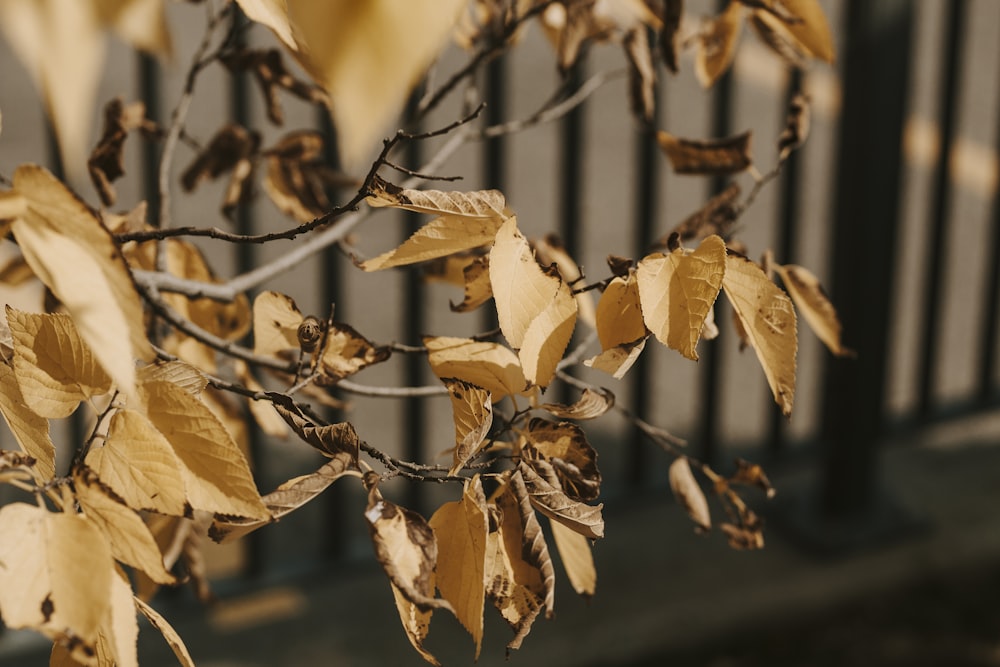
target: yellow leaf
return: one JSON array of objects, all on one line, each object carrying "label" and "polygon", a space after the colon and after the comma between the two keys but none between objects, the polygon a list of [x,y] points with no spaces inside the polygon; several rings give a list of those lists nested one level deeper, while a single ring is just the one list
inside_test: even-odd
[{"label": "yellow leaf", "polygon": [[[0,221],[9,220],[20,216],[27,210],[27,202],[24,197],[15,191],[0,192]],[[1,231],[5,227],[0,227]],[[4,235],[7,235],[5,230]]]},{"label": "yellow leaf", "polygon": [[156,583],[170,585],[176,583],[175,577],[165,569],[161,552],[145,523],[134,510],[125,505],[123,500],[116,497],[113,490],[102,482],[94,471],[85,466],[80,466],[73,474],[76,497],[83,511],[105,534],[110,544],[112,556],[123,563],[143,571]]},{"label": "yellow leaf", "polygon": [[432,609],[423,610],[408,599],[396,585],[390,582],[390,586],[402,625],[409,641],[425,661],[436,667],[441,667],[441,663],[424,647],[423,643],[429,633],[429,627],[432,615]]},{"label": "yellow leaf", "polygon": [[[468,191],[470,192],[402,189],[378,178],[372,186],[371,193],[365,200],[371,207],[386,207],[401,208],[410,211],[443,216],[431,223],[451,219],[468,222],[472,220],[492,220],[497,227],[511,215],[507,207],[504,195],[497,190]],[[492,236],[488,240],[476,245],[482,245],[492,240]]]},{"label": "yellow leaf", "polygon": [[356,462],[348,453],[340,452],[313,473],[291,479],[281,485],[274,491],[266,495],[262,499],[272,517],[268,520],[216,518],[209,530],[209,536],[217,542],[224,543],[237,539],[273,521],[278,521],[284,516],[304,505],[316,497],[338,479],[349,474],[359,475]]},{"label": "yellow leaf", "polygon": [[102,446],[92,448],[84,462],[130,507],[136,510],[148,510],[179,517],[191,513],[184,492],[184,479],[181,472],[181,465],[169,442],[142,414],[132,410],[121,410],[112,415],[107,436]]},{"label": "yellow leaf", "polygon": [[136,598],[135,603],[140,612],[145,616],[152,626],[158,630],[163,636],[174,653],[182,667],[195,667],[195,664],[181,638],[170,624],[155,610],[146,603],[141,600]]},{"label": "yellow leaf", "polygon": [[732,0],[724,12],[709,21],[699,37],[695,65],[695,70],[700,83],[706,88],[711,86],[729,68],[735,52],[743,22],[744,9],[738,0]]},{"label": "yellow leaf", "polygon": [[50,582],[47,564],[47,549],[45,529],[46,511],[36,506],[23,503],[11,503],[0,509],[0,535],[16,536],[16,540],[7,538],[0,540],[0,583],[0,613],[6,626],[12,628],[41,628],[47,619],[43,612],[43,603],[50,594]]},{"label": "yellow leaf", "polygon": [[268,394],[274,401],[273,406],[277,413],[295,432],[301,439],[324,455],[333,458],[345,453],[354,468],[358,466],[360,439],[352,425],[346,422],[324,425],[316,425],[302,414],[291,399],[281,394]]},{"label": "yellow leaf", "polygon": [[790,415],[794,399],[797,343],[796,319],[791,300],[784,292],[768,279],[762,270],[753,262],[743,257],[729,256],[726,260],[726,268],[723,287],[762,366],[776,402],[786,416]]},{"label": "yellow leaf", "polygon": [[624,343],[608,349],[593,358],[584,361],[584,365],[610,374],[617,379],[621,379],[639,357],[645,346],[646,336],[632,343]]},{"label": "yellow leaf", "polygon": [[286,0],[287,13],[298,49],[295,54],[317,82],[327,90],[332,100],[332,115],[337,128],[343,163],[354,169],[374,147],[376,139],[402,108],[407,96],[447,41],[464,5],[464,0],[371,0],[361,3],[350,0],[331,0],[324,2],[309,0]]},{"label": "yellow leaf", "polygon": [[572,499],[560,488],[538,474],[530,465],[522,461],[517,468],[523,478],[532,506],[551,519],[562,523],[571,529],[591,539],[603,538],[604,533],[604,521],[602,516],[603,504],[592,506]]},{"label": "yellow leaf", "polygon": [[517,229],[516,218],[509,218],[499,230],[490,257],[490,278],[497,309],[500,327],[511,346],[519,350],[519,356],[525,377],[529,382],[544,387],[550,383],[572,335],[577,315],[577,303],[568,286],[559,276],[548,273],[538,265],[527,241]]},{"label": "yellow leaf", "polygon": [[769,5],[778,5],[777,11],[755,10],[756,17],[773,28],[778,27],[789,33],[804,49],[808,54],[830,63],[835,59],[835,47],[826,17],[819,2],[815,0],[781,0],[777,3],[772,0],[765,3]]},{"label": "yellow leaf", "polygon": [[111,582],[109,617],[105,621],[101,635],[108,638],[108,642],[113,650],[113,657],[115,661],[115,667],[138,667],[137,644],[138,632],[137,611],[130,585],[123,577],[114,575]]},{"label": "yellow leaf", "polygon": [[260,23],[271,29],[280,40],[288,47],[293,50],[298,47],[288,15],[286,0],[237,0],[237,3],[248,18],[253,21]]},{"label": "yellow leaf", "polygon": [[[276,411],[271,402],[263,399],[259,400],[247,397],[247,406],[257,425],[265,434],[282,439],[288,438],[289,427]],[[254,392],[265,392],[264,388],[253,375],[247,363],[242,360],[234,360],[234,371],[239,382],[248,389]]]},{"label": "yellow leaf", "polygon": [[810,327],[834,355],[844,357],[854,357],[854,351],[843,347],[841,340],[841,325],[835,309],[815,275],[803,267],[795,265],[774,265],[776,270],[799,312],[803,314]]},{"label": "yellow leaf", "polygon": [[630,369],[643,349],[648,332],[644,323],[637,280],[635,272],[631,272],[625,277],[615,277],[606,287],[598,303],[596,311],[596,328],[602,348],[602,353],[584,362],[586,365],[608,373],[619,379]]},{"label": "yellow leaf", "polygon": [[396,249],[363,262],[361,266],[367,272],[426,261],[479,247],[492,242],[501,223],[501,219],[492,217],[478,218],[469,218],[450,215],[433,220],[418,230]]},{"label": "yellow leaf", "polygon": [[587,538],[556,521],[552,521],[550,524],[557,550],[568,578],[574,590],[580,595],[587,599],[595,595],[597,575],[590,542]]},{"label": "yellow leaf", "polygon": [[446,337],[425,337],[424,342],[429,352],[428,359],[433,372],[440,378],[456,378],[490,391],[494,403],[507,396],[520,394],[529,387],[516,355],[506,347],[495,343],[476,341],[469,339]]},{"label": "yellow leaf", "polygon": [[483,616],[485,596],[484,582],[488,524],[485,495],[478,474],[465,484],[461,501],[445,503],[432,516],[429,523],[435,534],[439,551],[437,571],[437,585],[443,598],[449,601],[455,610],[457,619],[471,635],[476,647],[475,660],[479,657],[483,632]]},{"label": "yellow leaf", "polygon": [[668,254],[655,253],[644,258],[638,265],[637,278],[643,317],[646,325],[660,342],[692,360],[698,360],[696,348],[705,320],[719,293],[726,268],[726,249],[724,241],[719,236],[709,236],[690,254],[679,248]]},{"label": "yellow leaf", "polygon": [[159,380],[169,382],[179,386],[193,395],[198,395],[206,388],[208,380],[200,370],[193,365],[177,360],[166,362],[159,362],[142,367],[137,372],[137,379],[140,383]]},{"label": "yellow leaf", "polygon": [[194,508],[222,514],[254,519],[268,519],[269,514],[256,489],[247,462],[232,436],[205,403],[170,382],[155,381],[142,384],[148,419],[170,444],[181,463],[181,473],[189,503]]},{"label": "yellow leaf", "polygon": [[462,280],[460,284],[464,286],[464,299],[460,304],[450,303],[452,312],[467,312],[477,308],[493,297],[489,273],[488,256],[482,256],[467,264],[462,271]]},{"label": "yellow leaf", "polygon": [[40,314],[24,313],[7,306],[6,310],[8,323],[14,342],[14,374],[29,407],[39,416],[51,418],[64,418],[73,413],[80,401],[110,392],[112,384],[111,379],[100,366],[90,348],[79,335],[72,319],[64,314]]},{"label": "yellow leaf", "polygon": [[687,512],[693,521],[703,530],[709,530],[711,526],[710,511],[706,497],[694,477],[687,459],[679,456],[671,465],[669,469],[669,475],[670,485],[676,499]]},{"label": "yellow leaf", "polygon": [[[541,587],[537,569],[529,570],[521,557],[521,535],[519,529],[512,518],[509,528],[507,521],[498,525],[497,529],[487,535],[485,591],[515,634],[514,638],[506,645],[509,650],[518,649],[529,632],[534,621],[543,608],[541,592],[534,590]],[[510,540],[506,539],[511,532],[518,533]],[[507,520],[507,515],[502,513],[501,518]],[[515,562],[519,567],[515,571]],[[512,543],[508,550],[508,542]]]},{"label": "yellow leaf", "polygon": [[22,394],[13,369],[0,360],[0,412],[22,450],[35,459],[32,473],[38,481],[44,483],[51,480],[55,473],[55,447],[50,437],[48,420],[38,415],[30,409]]},{"label": "yellow leaf", "polygon": [[258,355],[276,355],[281,352],[300,349],[297,333],[299,325],[303,322],[303,317],[295,302],[291,297],[272,291],[263,291],[254,299],[253,310],[254,353]]},{"label": "yellow leaf", "polygon": [[34,272],[67,308],[81,334],[105,369],[126,395],[134,393],[135,359],[150,361],[155,356],[145,335],[143,309],[126,264],[108,231],[90,210],[45,169],[32,165],[22,165],[14,174],[14,188],[28,200],[28,211],[13,226],[14,234],[26,259]]},{"label": "yellow leaf", "polygon": [[453,455],[453,463],[449,475],[455,475],[474,457],[478,454],[493,424],[493,412],[490,392],[462,380],[450,378],[441,378],[448,390],[452,406],[455,428],[456,446]]}]

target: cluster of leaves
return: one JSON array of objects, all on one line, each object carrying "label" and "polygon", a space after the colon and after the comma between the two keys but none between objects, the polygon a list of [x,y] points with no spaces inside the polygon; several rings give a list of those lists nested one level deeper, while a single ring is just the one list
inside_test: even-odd
[{"label": "cluster of leaves", "polygon": [[[744,20],[790,63],[833,56],[830,37],[816,0],[734,0],[723,14],[689,30],[680,0],[369,2],[237,0],[249,19],[269,27],[311,81],[291,73],[278,50],[238,48],[232,3],[208,3],[207,29],[168,127],[149,121],[141,104],[113,100],[105,109],[105,130],[86,164],[104,209],[94,210],[41,166],[21,165],[0,194],[0,236],[16,244],[17,257],[0,272],[0,281],[15,287],[38,281],[46,290],[47,313],[7,307],[0,335],[0,412],[22,451],[0,453],[0,482],[32,495],[36,503],[13,502],[0,509],[0,614],[8,627],[37,629],[53,640],[52,665],[135,665],[138,612],[163,633],[183,665],[194,664],[182,641],[148,602],[159,587],[189,580],[208,598],[200,545],[204,535],[222,543],[239,538],[304,506],[340,478],[357,478],[368,497],[365,517],[409,641],[428,662],[438,663],[424,647],[433,610],[451,612],[470,633],[478,656],[487,599],[515,632],[507,648],[518,649],[537,617],[553,615],[555,572],[549,534],[574,590],[587,597],[597,590],[591,544],[604,536],[599,458],[579,423],[619,409],[673,456],[669,485],[700,531],[714,527],[707,497],[694,473],[704,477],[727,513],[719,527],[737,549],[763,547],[762,522],[739,495],[743,485],[773,492],[761,467],[740,461],[728,478],[692,458],[668,432],[629,415],[609,390],[584,383],[567,372],[578,362],[621,379],[651,338],[695,361],[700,340],[714,337],[716,299],[725,294],[742,344],[754,348],[780,411],[789,416],[794,402],[798,309],[833,353],[846,356],[835,311],[812,274],[802,267],[752,260],[733,234],[738,218],[808,134],[808,100],[795,100],[771,170],[762,175],[754,168],[749,133],[704,142],[657,131],[658,142],[677,173],[753,175],[755,185],[745,198],[735,183],[673,229],[642,258],[608,257],[609,277],[586,284],[580,268],[554,238],[528,240],[501,191],[450,191],[413,187],[461,144],[555,118],[582,99],[567,90],[528,119],[475,133],[469,126],[477,111],[443,129],[419,135],[401,132],[386,141],[354,196],[334,207],[330,189],[352,182],[326,164],[321,134],[295,130],[267,148],[253,129],[226,123],[204,144],[187,135],[183,122],[200,71],[213,64],[249,73],[259,82],[271,123],[283,122],[279,90],[331,110],[345,164],[358,165],[451,34],[470,51],[469,61],[417,105],[423,113],[517,40],[528,22],[538,21],[555,46],[557,65],[565,73],[592,42],[620,42],[630,67],[633,116],[646,128],[654,121],[657,61],[677,72],[680,48],[694,45],[698,75],[709,86],[729,64]],[[251,303],[246,294],[306,256],[337,242],[353,252],[361,273],[411,267],[463,289],[456,313],[493,305],[500,328],[475,337],[429,336],[412,345],[379,344],[333,316],[303,314],[291,296],[262,290]],[[439,394],[451,400],[456,437],[447,466],[400,460],[361,438],[349,422],[328,423],[309,403],[342,408],[332,389],[376,396]],[[249,236],[209,226],[172,227],[170,166],[181,141],[194,149],[179,181],[185,192],[228,173],[222,212],[227,216],[252,199],[260,164],[267,163],[262,188],[294,227]],[[261,496],[244,453],[248,416],[270,436],[294,436],[328,458],[324,465]],[[106,209],[118,201],[113,182],[124,175],[123,144],[133,131],[162,146],[159,225],[148,224],[144,202],[122,215]],[[139,44],[162,52],[168,45],[159,1],[134,22],[129,0],[80,3],[82,35],[92,41],[109,25]],[[220,280],[188,237],[259,243],[306,236],[296,251],[241,276]],[[79,128],[65,112],[69,66],[62,52],[23,47],[21,56],[39,76],[65,155],[72,158]],[[365,260],[348,242],[348,231],[383,207],[433,216],[400,246]],[[350,378],[395,354],[422,354],[441,383],[431,388],[367,387]],[[384,483],[396,477],[461,485],[461,497],[438,508],[429,520],[383,496]],[[81,405],[90,407],[90,436],[73,446],[70,462],[58,461],[48,420],[69,418]],[[398,145],[437,135],[452,135],[423,173],[390,162]],[[43,2],[23,4],[26,13],[52,43],[68,25]],[[556,380],[581,389],[570,405],[544,401],[543,393]],[[396,185],[382,171],[391,169],[411,177]],[[601,349],[585,360],[595,338]]]}]

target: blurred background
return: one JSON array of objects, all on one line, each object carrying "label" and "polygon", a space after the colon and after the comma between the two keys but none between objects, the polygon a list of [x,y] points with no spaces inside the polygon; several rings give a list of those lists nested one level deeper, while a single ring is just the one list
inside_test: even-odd
[{"label": "blurred background", "polygon": [[[842,317],[845,343],[858,358],[835,359],[800,322],[796,405],[790,420],[780,416],[753,352],[740,352],[728,311],[716,310],[721,338],[701,345],[697,364],[654,344],[624,381],[584,371],[579,376],[607,387],[635,414],[687,440],[694,454],[726,473],[740,457],[763,465],[778,492],[771,502],[748,493],[767,523],[765,550],[733,552],[718,533],[700,537],[672,498],[666,476],[670,459],[613,413],[586,427],[599,452],[608,536],[594,546],[599,590],[589,603],[576,597],[559,569],[555,620],[538,622],[511,662],[529,665],[1000,665],[1000,439],[997,355],[1000,294],[1000,198],[997,193],[1000,134],[1000,4],[991,0],[827,0],[822,3],[837,42],[837,62],[793,72],[752,34],[744,32],[732,71],[706,92],[698,83],[687,55],[677,76],[660,70],[657,126],[681,137],[704,138],[752,130],[754,160],[763,172],[773,164],[790,97],[801,90],[812,99],[811,136],[745,215],[737,235],[753,258],[772,248],[777,262],[802,264],[819,276]],[[206,548],[218,602],[205,608],[187,590],[167,591],[158,600],[201,666],[423,664],[403,634],[387,583],[372,558],[361,487],[343,479],[311,505],[234,546]],[[501,188],[527,236],[556,233],[590,278],[605,277],[607,254],[637,257],[726,184],[709,178],[673,175],[651,136],[638,130],[628,111],[625,77],[613,78],[566,118],[496,140],[468,145],[439,171],[465,176],[456,189]],[[450,313],[447,300],[461,300],[457,288],[422,282],[406,271],[364,274],[331,250],[263,287],[290,294],[304,311],[323,316],[334,302],[338,318],[374,340],[418,343],[421,335],[467,335],[486,328],[487,316]],[[176,56],[162,63],[111,40],[98,98],[145,99],[151,118],[167,121],[202,31],[204,9],[181,2],[168,6]],[[370,399],[345,395],[347,418],[367,442],[411,460],[431,460],[454,441],[450,404],[439,399]],[[332,129],[314,109],[285,96],[285,127],[271,126],[252,82],[213,65],[199,78],[187,131],[204,142],[229,119],[259,128],[267,146],[294,128]],[[561,85],[552,48],[535,25],[509,54],[491,63],[477,81],[488,124],[529,116]],[[9,178],[19,163],[40,161],[61,170],[31,78],[0,41],[0,173]],[[258,232],[287,227],[288,222],[263,195],[231,223],[219,211],[224,182],[173,199],[176,224],[228,226]],[[319,459],[307,446],[250,432],[246,435],[261,490],[316,468]],[[155,196],[155,154],[130,138],[119,194],[121,209]],[[231,277],[288,250],[286,245],[235,247],[212,241],[199,244],[219,276]],[[370,256],[396,246],[417,222],[387,211],[360,228],[354,241]],[[472,664],[473,645],[455,621],[437,614],[426,646],[446,664]],[[366,384],[392,387],[433,383],[421,360],[393,359],[358,376]],[[44,642],[29,632],[0,634],[0,665],[47,665]],[[569,75],[573,85],[626,64],[619,47],[597,44]],[[386,495],[427,515],[455,489],[397,484]],[[510,631],[489,608],[480,665],[502,664]],[[139,634],[142,665],[175,664],[163,639],[147,627]],[[427,129],[458,118],[462,99],[453,99],[423,123]],[[441,79],[463,63],[467,55],[451,46],[436,68]],[[93,206],[98,200],[85,175],[63,171],[70,184]],[[417,167],[441,144],[431,141],[406,156]],[[268,31],[254,26],[247,38],[256,47],[276,44]],[[688,15],[713,15],[720,5],[691,1]],[[72,424],[53,435],[67,447],[74,441]],[[195,157],[182,147],[174,177]],[[0,429],[0,446],[15,447],[9,432]]]}]

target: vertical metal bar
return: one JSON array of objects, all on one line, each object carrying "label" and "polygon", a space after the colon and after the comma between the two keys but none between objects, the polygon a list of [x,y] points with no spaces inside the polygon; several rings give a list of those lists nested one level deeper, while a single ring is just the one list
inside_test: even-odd
[{"label": "vertical metal bar", "polygon": [[[419,344],[421,337],[426,331],[426,290],[419,269],[405,269],[405,282],[401,310],[403,319],[404,339],[407,344]],[[426,432],[425,399],[411,397],[404,400],[401,439],[404,444],[404,457],[408,460],[418,462],[424,457]],[[425,381],[426,359],[419,355],[406,355],[404,369],[405,384],[409,386],[421,385]],[[424,497],[422,485],[417,482],[407,485],[406,497],[407,507],[419,513],[423,513]],[[413,169],[419,169],[422,156],[422,148],[419,142],[412,141],[405,148],[405,162]],[[419,229],[422,221],[419,213],[405,213],[407,238]],[[413,93],[406,116],[409,120],[414,118],[416,106],[421,92],[419,88]],[[410,132],[419,132],[419,127],[409,127]]]},{"label": "vertical metal bar", "polygon": [[[228,74],[228,114],[231,121],[245,127],[251,124],[249,78],[245,71],[235,71]],[[258,576],[262,574],[266,565],[266,535],[261,531],[254,531],[245,542],[243,571],[246,576]],[[263,435],[246,409],[247,426],[247,445],[255,483],[260,488],[265,486],[263,476]],[[233,248],[236,270],[240,275],[256,267],[258,255],[256,244],[240,243]],[[253,234],[255,230],[255,221],[252,207],[246,203],[239,203],[234,213],[234,227],[239,234]],[[245,27],[248,21],[238,7],[234,7],[232,18],[236,28],[234,43],[235,48],[245,48]]]},{"label": "vertical metal bar", "polygon": [[[700,457],[707,463],[714,466],[719,460],[718,428],[721,412],[721,393],[723,344],[727,337],[725,333],[726,326],[719,326],[720,334],[711,344],[702,347],[699,364],[702,368],[699,407],[700,411],[699,438],[701,445]],[[712,137],[724,137],[731,134],[731,119],[733,80],[731,67],[715,84],[712,105]],[[710,191],[714,194],[722,191],[726,185],[725,177],[717,176],[712,179]],[[724,317],[720,311],[723,303],[721,300],[715,305],[717,321],[722,322]],[[719,11],[723,11],[728,4],[725,0],[721,0],[718,4]]]},{"label": "vertical metal bar", "polygon": [[919,417],[928,417],[934,406],[934,391],[936,382],[942,298],[948,241],[947,229],[951,190],[949,163],[955,132],[956,112],[961,74],[962,42],[961,33],[965,20],[967,0],[953,0],[947,4],[944,52],[939,79],[941,87],[939,117],[940,144],[931,203],[931,220],[925,259],[923,312],[918,405]]},{"label": "vertical metal bar", "polygon": [[[141,51],[138,55],[138,85],[140,98],[144,104],[147,118],[159,124],[162,120],[161,83],[161,68],[157,58]],[[152,141],[143,141],[141,150],[142,158],[142,182],[144,197],[147,203],[147,221],[154,226],[159,226],[160,204],[160,195],[158,181],[158,170],[160,150],[159,143]]]},{"label": "vertical metal bar", "polygon": [[[346,552],[348,539],[346,528],[347,522],[346,502],[347,498],[347,485],[333,484],[324,492],[323,505],[324,524],[322,550],[324,558],[331,560],[343,558]],[[335,318],[339,321],[347,321],[347,304],[345,300],[346,293],[341,287],[344,273],[343,268],[343,258],[338,248],[330,247],[323,251],[321,262],[321,282],[322,297],[326,307],[335,306]],[[340,164],[336,130],[333,125],[329,112],[325,107],[318,107],[317,112],[317,123],[324,138],[324,157],[328,165],[334,168],[339,168]],[[332,423],[342,421],[344,417],[343,411],[331,408],[327,410],[324,416]],[[339,193],[330,192],[332,202]]]},{"label": "vertical metal bar", "polygon": [[[979,364],[978,391],[980,398],[985,401],[993,395],[996,364],[996,349],[997,335],[1000,330],[1000,308],[997,303],[1000,299],[1000,191],[994,191],[992,200],[988,266],[988,276],[984,291],[985,296],[982,311],[984,315],[984,324],[981,330],[978,348],[980,360]],[[995,154],[1000,155],[1000,95],[996,101],[998,107]],[[1000,91],[1000,84],[996,90]]]},{"label": "vertical metal bar", "polygon": [[[780,181],[780,202],[777,259],[782,264],[794,262],[798,232],[798,221],[800,205],[800,176],[801,164],[798,152],[794,150],[786,160]],[[787,446],[787,420],[768,395],[769,432],[767,447],[771,456],[778,456]],[[789,108],[793,99],[802,89],[802,71],[797,68],[792,68],[789,73],[786,93],[785,108]]]},{"label": "vertical metal bar", "polygon": [[837,166],[832,294],[842,318],[844,329],[858,355],[858,360],[827,358],[822,438],[826,450],[821,482],[820,511],[826,519],[863,519],[877,500],[877,440],[883,424],[889,326],[893,289],[902,169],[901,156],[902,131],[910,68],[914,4],[908,0],[850,0],[847,7],[846,45],[844,55],[844,89]]},{"label": "vertical metal bar", "polygon": [[[650,126],[640,129],[637,133],[634,146],[635,161],[634,222],[634,254],[637,259],[648,253],[656,235],[656,219],[659,208],[658,187],[659,176],[658,147],[655,133],[662,120],[661,104],[656,104],[656,116]],[[650,355],[646,351],[636,362],[630,372],[630,390],[632,409],[637,417],[648,422],[652,417],[653,375]],[[640,485],[647,479],[652,448],[639,428],[632,427],[626,474],[629,485]]]}]

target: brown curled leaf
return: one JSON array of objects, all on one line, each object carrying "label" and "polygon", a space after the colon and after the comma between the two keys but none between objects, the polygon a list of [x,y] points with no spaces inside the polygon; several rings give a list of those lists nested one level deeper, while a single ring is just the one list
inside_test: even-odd
[{"label": "brown curled leaf", "polygon": [[752,164],[750,153],[751,131],[725,138],[708,140],[694,140],[680,138],[660,130],[657,134],[657,141],[677,174],[708,174],[721,175],[742,172]]}]

